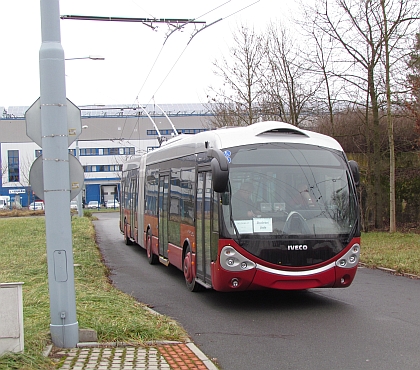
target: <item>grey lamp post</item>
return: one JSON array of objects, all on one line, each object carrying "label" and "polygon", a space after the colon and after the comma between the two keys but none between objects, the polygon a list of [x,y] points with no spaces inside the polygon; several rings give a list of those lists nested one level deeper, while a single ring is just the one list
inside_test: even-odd
[{"label": "grey lamp post", "polygon": [[69,130],[68,131],[66,88],[65,84],[64,51],[61,44],[59,0],[41,0],[41,28],[42,42],[39,54],[40,74],[40,98],[43,178],[44,190],[48,276],[50,299],[50,315],[51,319],[50,330],[52,341],[55,346],[61,348],[75,348],[79,340],[74,281],[74,264],[72,248],[72,238],[71,221],[69,209],[70,195],[70,178],[68,144]]}]

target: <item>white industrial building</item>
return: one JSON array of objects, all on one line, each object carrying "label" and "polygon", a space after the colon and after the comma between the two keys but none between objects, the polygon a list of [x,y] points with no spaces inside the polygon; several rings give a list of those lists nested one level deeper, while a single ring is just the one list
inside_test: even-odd
[{"label": "white industrial building", "polygon": [[[84,170],[84,180],[83,197],[84,201],[97,200],[102,203],[110,199],[119,199],[119,184],[123,162],[133,157],[154,149],[159,145],[158,139],[160,134],[163,139],[174,134],[173,126],[180,133],[196,133],[210,128],[212,115],[210,111],[202,104],[163,104],[159,106],[149,104],[142,108],[137,106],[89,106],[81,107],[82,131],[78,139],[70,145],[68,152],[76,156],[76,146],[79,150],[79,158]],[[0,186],[0,196],[10,196],[11,200],[26,206],[36,198],[29,183],[29,172],[32,164],[36,158],[42,154],[42,149],[27,136],[26,129],[25,113],[29,107],[0,107],[0,159],[2,174],[2,180]]]}]

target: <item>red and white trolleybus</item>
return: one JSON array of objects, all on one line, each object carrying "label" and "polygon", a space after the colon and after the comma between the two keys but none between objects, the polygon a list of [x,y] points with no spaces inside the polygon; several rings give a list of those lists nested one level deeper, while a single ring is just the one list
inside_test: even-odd
[{"label": "red and white trolleybus", "polygon": [[244,127],[224,128],[191,135],[178,135],[164,143],[157,149],[124,164],[121,191],[120,229],[127,244],[136,243],[145,248],[149,263],[171,264],[183,271],[188,289],[195,291],[204,287],[222,291],[235,291],[267,288],[293,290],[327,287],[331,288],[348,287],[355,277],[360,254],[360,222],[356,187],[359,181],[358,163],[348,160],[339,143],[330,137],[301,129],[285,123],[266,121]]}]

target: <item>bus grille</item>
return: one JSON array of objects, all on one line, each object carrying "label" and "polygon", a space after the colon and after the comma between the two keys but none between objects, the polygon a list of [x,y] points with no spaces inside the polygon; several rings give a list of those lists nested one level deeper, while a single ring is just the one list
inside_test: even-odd
[{"label": "bus grille", "polygon": [[296,267],[309,266],[321,263],[331,259],[341,252],[345,245],[338,239],[307,240],[299,239],[267,240],[243,240],[242,247],[260,259],[273,264],[291,267]]}]

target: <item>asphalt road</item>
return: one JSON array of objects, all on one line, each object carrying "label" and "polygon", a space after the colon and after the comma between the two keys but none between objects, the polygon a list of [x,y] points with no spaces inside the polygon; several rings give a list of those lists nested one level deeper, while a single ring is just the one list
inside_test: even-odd
[{"label": "asphalt road", "polygon": [[144,250],[138,246],[126,246],[119,231],[117,213],[97,214],[99,219],[95,224],[99,246],[106,263],[111,269],[111,278],[116,287],[148,305],[158,312],[174,318],[186,329],[192,339],[207,356],[216,359],[222,370],[315,369],[349,369],[420,370],[420,281],[391,275],[382,271],[359,268],[356,278],[351,287],[344,289],[315,289],[303,292],[262,291],[242,292],[233,294],[210,291],[191,293],[186,289],[182,272],[174,268],[161,265],[149,265]]}]

